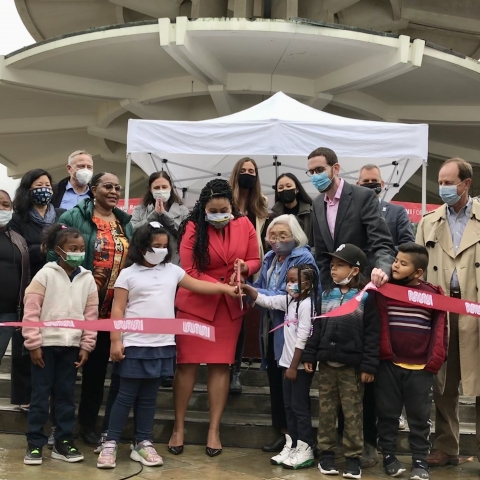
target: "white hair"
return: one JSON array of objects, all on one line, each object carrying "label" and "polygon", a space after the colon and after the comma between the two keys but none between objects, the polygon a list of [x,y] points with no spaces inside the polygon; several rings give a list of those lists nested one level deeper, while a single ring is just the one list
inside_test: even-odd
[{"label": "white hair", "polygon": [[277,217],[272,220],[269,225],[266,232],[267,238],[271,229],[274,225],[279,224],[287,225],[290,229],[293,237],[298,247],[305,247],[308,243],[308,239],[295,216],[290,214],[285,214]]},{"label": "white hair", "polygon": [[67,164],[70,165],[73,163],[75,157],[79,155],[86,155],[90,157],[93,161],[92,155],[87,152],[84,150],[77,150],[70,154],[68,158]]}]

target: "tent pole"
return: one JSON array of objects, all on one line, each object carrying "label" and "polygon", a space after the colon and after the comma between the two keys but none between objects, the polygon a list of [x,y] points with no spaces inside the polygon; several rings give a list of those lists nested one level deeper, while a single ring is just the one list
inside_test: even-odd
[{"label": "tent pole", "polygon": [[129,202],[130,190],[131,165],[131,154],[128,154],[127,157],[126,168],[125,187],[124,208],[127,213],[128,213]]},{"label": "tent pole", "polygon": [[423,161],[422,164],[422,216],[423,216],[427,213],[426,210],[426,203],[427,183],[427,165],[428,167],[427,161]]},{"label": "tent pole", "polygon": [[273,157],[275,169],[275,178],[278,178],[278,165],[277,158],[278,158],[275,154]]}]

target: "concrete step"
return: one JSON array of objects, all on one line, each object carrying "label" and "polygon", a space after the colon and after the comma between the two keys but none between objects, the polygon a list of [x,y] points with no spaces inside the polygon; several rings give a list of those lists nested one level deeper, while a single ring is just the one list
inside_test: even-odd
[{"label": "concrete step", "polygon": [[[260,386],[247,386],[243,387],[242,393],[228,396],[225,413],[230,414],[240,413],[245,414],[253,414],[270,415],[271,410],[270,407],[269,388]],[[209,405],[208,398],[207,387],[205,383],[196,383],[189,405],[189,410],[197,412],[208,412]],[[475,423],[475,397],[460,397],[459,408],[460,421],[466,423]],[[157,408],[162,411],[172,409],[173,403],[173,393],[172,388],[160,388],[157,397]],[[10,399],[10,374],[1,373],[0,376],[0,398]],[[311,412],[314,417],[318,416],[319,411],[318,396],[318,388],[313,387],[310,392],[311,402]],[[75,399],[77,406],[80,400],[81,382],[77,381],[75,388]],[[108,378],[105,382],[104,393],[104,403],[106,399],[111,382]],[[431,418],[435,417],[435,409],[433,404]]]},{"label": "concrete step", "polygon": [[[222,443],[224,447],[259,448],[263,445],[274,441],[276,437],[276,432],[270,425],[270,415],[253,414],[225,413],[222,418],[221,431]],[[186,419],[185,444],[205,444],[207,436],[209,420],[208,412],[201,412],[189,411]],[[4,399],[0,399],[0,433],[25,433],[27,428],[27,416],[19,412]],[[168,443],[173,427],[174,414],[172,410],[163,410],[156,413],[153,434],[153,441],[161,443]],[[462,455],[476,455],[477,449],[475,435],[475,424],[469,423],[461,423],[461,438],[460,442]],[[408,435],[408,429],[399,432],[397,443],[398,453],[409,453]],[[130,417],[124,430],[124,438],[129,441],[133,436],[133,418]],[[102,407],[97,424],[99,431],[103,420],[104,410]],[[315,431],[318,423],[315,417],[312,423]],[[434,427],[433,425],[431,439],[434,440]]]}]

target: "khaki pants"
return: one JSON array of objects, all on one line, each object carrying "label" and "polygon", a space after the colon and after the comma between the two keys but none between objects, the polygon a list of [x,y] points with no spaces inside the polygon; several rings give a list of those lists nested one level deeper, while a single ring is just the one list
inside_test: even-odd
[{"label": "khaki pants", "polygon": [[[459,428],[459,388],[461,377],[459,346],[458,314],[450,313],[450,335],[448,351],[446,381],[443,395],[434,392],[434,400],[436,408],[435,431],[435,437],[434,448],[439,450],[449,455],[459,455],[459,441],[460,437]],[[476,397],[476,438],[480,457],[480,397]]]}]

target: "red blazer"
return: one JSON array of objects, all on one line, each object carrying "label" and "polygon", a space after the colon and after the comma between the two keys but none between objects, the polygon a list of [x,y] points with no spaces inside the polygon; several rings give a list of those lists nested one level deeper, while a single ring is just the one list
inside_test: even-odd
[{"label": "red blazer", "polygon": [[[208,226],[209,240],[208,250],[210,257],[210,264],[205,272],[198,271],[193,264],[193,249],[196,233],[196,225],[192,222],[188,223],[180,245],[179,253],[182,268],[194,278],[215,283],[219,282],[228,283],[234,271],[234,263],[237,258],[245,261],[249,269],[249,275],[255,274],[260,268],[261,264],[256,231],[247,217],[240,217],[230,222],[225,228],[225,240],[223,240],[221,232],[210,225]],[[183,288],[179,288],[176,298],[175,306],[180,310],[199,317],[207,321],[213,321],[222,295],[202,295],[191,292]],[[242,316],[246,313],[240,309],[239,300],[225,296],[232,320]]]}]

